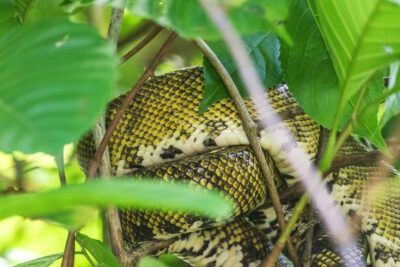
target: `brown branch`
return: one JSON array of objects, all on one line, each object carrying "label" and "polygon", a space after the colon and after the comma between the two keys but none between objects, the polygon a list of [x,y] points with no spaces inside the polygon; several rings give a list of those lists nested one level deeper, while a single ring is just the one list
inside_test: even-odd
[{"label": "brown branch", "polygon": [[[106,224],[110,235],[112,251],[119,259],[123,266],[129,266],[126,262],[126,254],[123,245],[123,240],[120,221],[117,209],[112,207],[105,210],[105,224]],[[113,8],[111,15],[107,39],[116,47],[123,20],[124,9],[117,8]],[[112,174],[111,163],[108,148],[106,143],[99,158],[99,164],[101,159],[100,174],[103,179],[108,179]],[[99,147],[101,142],[104,138],[106,132],[105,121],[105,115],[99,118],[93,130],[93,137],[96,147]],[[94,177],[97,171],[97,169],[92,173],[88,175],[88,179]]]},{"label": "brown branch", "polygon": [[[68,231],[68,233],[61,264],[62,267],[73,267],[74,265],[75,249],[75,232],[73,231]],[[61,183],[61,186],[67,186],[65,171],[64,164],[64,150],[62,149],[60,154],[57,160],[56,159],[60,183]]]},{"label": "brown branch", "polygon": [[155,38],[162,29],[160,26],[156,25],[155,25],[148,35],[135,46],[129,51],[121,58],[120,64],[122,64],[138,52],[152,40]]},{"label": "brown branch", "polygon": [[72,267],[74,266],[75,246],[75,231],[68,231],[68,234],[66,242],[62,260],[61,265],[61,267]]},{"label": "brown branch", "polygon": [[150,77],[154,74],[155,69],[173,42],[176,38],[176,33],[171,33],[165,42],[155,56],[152,61],[143,74],[136,83],[126,97],[120,107],[114,119],[111,123],[104,136],[97,150],[93,160],[89,168],[88,175],[89,177],[93,177],[95,175],[100,163],[101,157],[113,132],[116,128],[117,124],[131,102],[145,82]]},{"label": "brown branch", "polygon": [[[312,248],[314,229],[314,224],[307,229],[307,230],[305,238],[305,248],[304,248],[302,260],[303,264],[304,267],[311,267],[312,261]],[[312,221],[314,217],[314,212],[310,207],[308,217],[309,217],[309,221]]]},{"label": "brown branch", "polygon": [[[275,184],[273,180],[274,174],[271,170],[265,156],[258,139],[258,126],[254,123],[240,94],[235,84],[223,65],[214,53],[203,40],[198,40],[195,42],[197,46],[216,69],[227,88],[239,114],[242,124],[246,134],[260,167],[269,191],[273,206],[277,215],[279,225],[283,230],[286,226],[286,222],[284,217],[283,210]],[[287,246],[291,257],[298,267],[300,266],[300,262],[293,244],[289,241]]]},{"label": "brown branch", "polygon": [[131,266],[136,266],[140,258],[145,257],[143,256],[153,255],[158,252],[166,248],[170,245],[175,241],[175,237],[171,239],[165,240],[157,240],[151,241],[144,243],[139,247],[135,248],[129,255]]}]

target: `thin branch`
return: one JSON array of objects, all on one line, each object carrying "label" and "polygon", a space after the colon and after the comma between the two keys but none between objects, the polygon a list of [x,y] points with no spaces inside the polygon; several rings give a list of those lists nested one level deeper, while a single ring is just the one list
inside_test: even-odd
[{"label": "thin branch", "polygon": [[61,265],[61,267],[72,267],[74,266],[75,246],[75,231],[68,231],[68,233],[64,251],[62,260]]},{"label": "thin branch", "polygon": [[124,55],[121,59],[120,64],[122,64],[137,53],[138,52],[152,40],[155,38],[162,29],[160,26],[156,25],[155,25],[148,35],[142,40],[134,47]]},{"label": "thin branch", "polygon": [[154,23],[151,21],[146,21],[144,22],[133,29],[132,32],[131,32],[127,34],[123,37],[118,40],[118,45],[117,43],[118,50],[127,44],[141,36],[145,34],[150,28],[154,26]]},{"label": "thin branch", "polygon": [[[206,0],[199,0],[204,9],[219,30],[232,54],[238,68],[243,82],[248,90],[253,101],[263,127],[267,129],[271,139],[271,143],[282,153],[293,171],[303,184],[305,188],[311,195],[313,204],[316,208],[321,216],[328,230],[333,236],[337,237],[336,242],[342,255],[347,253],[347,250],[352,249],[356,246],[351,229],[336,205],[334,200],[323,183],[320,174],[308,159],[309,157],[301,147],[297,146],[294,138],[287,128],[280,129],[279,133],[269,129],[273,129],[273,125],[282,124],[282,119],[277,115],[272,106],[265,96],[264,87],[259,78],[253,63],[249,57],[239,36],[228,19],[223,9],[212,1]],[[282,148],[288,144],[291,144],[292,149],[288,151]],[[358,262],[355,266],[364,266],[364,263]]]},{"label": "thin branch", "polygon": [[[105,210],[105,214],[106,222],[110,235],[112,251],[119,259],[123,266],[127,266],[126,261],[126,254],[123,245],[123,240],[120,221],[117,209],[112,207]],[[124,9],[116,8],[112,9],[107,39],[116,47],[123,20]],[[101,177],[106,179],[110,177],[112,173],[110,157],[107,145],[106,142],[98,161],[100,163],[101,160],[100,173]],[[93,130],[93,137],[96,147],[100,147],[100,144],[103,139],[106,132],[105,121],[105,115],[99,118]],[[97,171],[97,169],[92,173],[88,173],[88,179],[94,177]]]},{"label": "thin branch", "polygon": [[[74,265],[75,249],[75,232],[73,231],[68,231],[68,233],[61,264],[62,267],[73,267]],[[62,149],[60,154],[56,159],[57,167],[61,186],[67,186],[67,184],[64,165],[64,149]]]},{"label": "thin branch", "polygon": [[[302,259],[303,263],[303,267],[311,267],[312,261],[312,247],[314,232],[314,224],[307,229],[307,230],[305,238],[305,247],[303,253]],[[311,208],[310,210],[309,208],[308,221],[313,221],[314,219],[314,212]]]},{"label": "thin branch", "polygon": [[108,142],[120,119],[129,105],[145,82],[150,77],[154,74],[155,69],[173,42],[176,38],[176,33],[171,33],[165,42],[155,56],[152,61],[143,74],[136,83],[126,97],[120,107],[114,119],[111,123],[104,136],[97,150],[93,160],[89,168],[88,175],[89,177],[93,177],[98,169],[101,157],[105,150]]},{"label": "thin branch", "polygon": [[[282,206],[279,197],[273,178],[275,176],[271,170],[265,156],[258,139],[258,126],[254,123],[240,94],[235,84],[223,65],[218,58],[205,42],[201,40],[194,41],[198,47],[216,69],[227,88],[237,110],[246,134],[260,167],[269,191],[273,206],[277,215],[278,221],[281,228],[282,229],[286,228],[286,224]],[[295,265],[300,266],[300,262],[293,244],[289,240],[288,245],[288,250],[292,259],[297,264]]]},{"label": "thin branch", "polygon": [[114,46],[117,46],[117,44],[122,25],[122,22],[124,13],[124,9],[122,8],[113,8],[112,10],[107,38]]},{"label": "thin branch", "polygon": [[144,243],[139,247],[135,248],[129,255],[132,266],[136,266],[140,258],[145,257],[143,256],[153,255],[158,252],[166,248],[172,244],[175,240],[175,238],[171,238],[173,239],[163,240],[157,240],[151,241]]}]

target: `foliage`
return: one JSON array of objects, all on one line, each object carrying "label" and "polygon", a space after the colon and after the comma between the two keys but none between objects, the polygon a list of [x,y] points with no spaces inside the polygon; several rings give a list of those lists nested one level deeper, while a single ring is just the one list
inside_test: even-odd
[{"label": "foliage", "polygon": [[[326,0],[239,0],[235,1],[218,1],[224,7],[232,23],[240,34],[266,88],[285,81],[294,97],[308,114],[323,126],[332,130],[324,164],[328,166],[339,144],[335,134],[343,129],[342,138],[351,133],[365,138],[380,149],[386,148],[380,129],[400,112],[400,75],[398,71],[400,56],[400,23],[396,23],[400,14],[399,1],[381,0]],[[107,29],[109,6],[101,7],[101,22],[95,22],[99,11],[94,7],[98,0],[2,0],[0,4],[0,110],[0,150],[15,155],[20,151],[27,153],[42,152],[56,156],[67,143],[76,142],[83,133],[91,128],[96,118],[104,111],[107,101],[117,94],[116,88],[127,89],[126,80],[139,75],[135,70],[141,70],[155,52],[155,47],[138,56],[138,60],[126,63],[126,69],[118,68],[118,57],[124,50],[115,52],[102,35]],[[176,184],[157,184],[143,180],[94,182],[48,190],[0,197],[0,219],[16,215],[56,222],[64,227],[77,229],[89,223],[94,207],[105,207],[109,205],[130,206],[136,208],[164,208],[199,213],[215,218],[228,218],[230,210],[229,204],[216,194],[201,192]],[[147,19],[175,31],[182,37],[189,39],[204,38],[222,61],[243,95],[247,96],[239,77],[237,69],[216,28],[207,17],[198,0],[165,0],[161,1],[127,0],[125,22],[132,18],[136,21]],[[201,113],[215,102],[228,96],[221,79],[208,61],[204,59],[205,91],[200,108]],[[77,242],[99,262],[109,262],[109,266],[117,266],[115,260],[101,242],[83,234],[77,234]],[[185,63],[183,54],[194,47],[181,38],[174,53],[180,52],[181,58],[168,60],[161,69],[171,69],[201,61],[200,55]],[[30,168],[23,166],[25,177],[30,175],[38,182],[42,177],[56,176],[56,169],[43,173],[44,166]],[[8,176],[0,169],[0,189],[6,191],[17,186],[19,177]],[[53,254],[18,266],[48,266],[62,255]],[[155,266],[160,263],[151,257],[141,260],[141,266]],[[68,181],[84,179],[75,162],[75,169]],[[384,87],[383,78],[389,72],[389,88]],[[2,165],[12,168],[11,156]],[[119,1],[100,1],[111,4]]]}]

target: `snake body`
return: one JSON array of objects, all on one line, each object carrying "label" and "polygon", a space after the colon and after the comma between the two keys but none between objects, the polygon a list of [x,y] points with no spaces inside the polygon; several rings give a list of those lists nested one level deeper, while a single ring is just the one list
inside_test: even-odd
[{"label": "snake body", "polygon": [[[277,220],[271,208],[260,207],[268,196],[267,189],[233,103],[229,100],[222,100],[214,104],[204,114],[199,114],[198,109],[204,90],[203,68],[193,67],[154,77],[147,81],[118,124],[109,142],[111,161],[116,176],[132,174],[170,181],[184,181],[195,187],[200,187],[208,190],[215,189],[233,200],[234,216],[225,224],[218,224],[201,217],[180,213],[147,211],[120,210],[123,235],[127,244],[139,244],[147,240],[177,238],[166,250],[180,256],[196,266],[257,266],[269,251],[269,246],[278,233]],[[372,162],[346,161],[340,160],[350,156],[362,156],[371,150],[350,138],[339,151],[332,170],[326,177],[327,183],[343,213],[360,216],[362,220],[361,227],[364,239],[367,238],[372,261],[376,266],[400,266],[400,190],[395,171],[388,167],[388,177],[379,187],[383,189],[373,196],[373,200],[366,204],[360,200],[369,177],[379,178],[382,173]],[[297,141],[295,145],[304,148],[312,161],[317,154],[321,127],[304,112],[289,93],[285,85],[280,85],[268,91],[269,99],[284,121],[275,125],[272,130],[279,132],[284,125],[289,128]],[[271,142],[267,131],[261,129],[259,136],[260,144],[265,151],[271,168],[276,170],[275,180],[280,190],[286,188],[296,181],[279,150]],[[315,242],[320,245],[313,247],[313,266],[339,266],[343,261],[329,242],[320,241],[327,239],[327,234],[319,230],[315,235]],[[78,155],[82,168],[86,171],[95,151],[92,138],[89,133],[78,143]],[[113,119],[125,96],[121,95],[109,104],[107,112],[107,124]],[[258,121],[253,105],[249,100],[246,104],[254,120]],[[363,245],[361,250],[354,253],[361,257],[367,257],[367,246]],[[291,150],[289,143],[285,149]]]}]

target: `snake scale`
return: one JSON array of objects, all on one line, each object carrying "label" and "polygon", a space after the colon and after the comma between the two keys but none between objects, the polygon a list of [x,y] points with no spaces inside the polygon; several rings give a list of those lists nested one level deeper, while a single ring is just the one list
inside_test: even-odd
[{"label": "snake scale", "polygon": [[[111,161],[116,176],[123,177],[131,174],[169,181],[184,181],[193,186],[208,189],[216,189],[233,200],[234,212],[232,218],[222,225],[199,216],[163,211],[120,209],[123,236],[128,248],[150,240],[175,238],[173,243],[163,251],[175,254],[195,266],[258,266],[268,253],[279,232],[276,217],[271,207],[262,205],[269,195],[255,157],[250,147],[235,107],[230,100],[222,100],[214,104],[204,114],[199,114],[198,109],[205,88],[202,67],[193,67],[153,77],[146,82],[119,122],[109,142]],[[345,256],[350,262],[358,257],[370,262],[375,266],[400,266],[400,185],[396,171],[389,166],[379,168],[372,161],[358,160],[343,160],[347,158],[361,158],[371,152],[371,148],[349,137],[337,154],[332,168],[325,178],[327,185],[343,213],[360,219],[361,232],[358,249]],[[312,161],[318,152],[321,127],[304,112],[290,94],[285,85],[279,85],[267,92],[271,102],[297,140],[297,145],[303,147]],[[260,143],[265,151],[269,163],[276,174],[274,178],[279,191],[289,187],[296,181],[284,159],[271,143],[266,130],[261,130],[259,135]],[[340,266],[344,263],[321,226],[314,229],[312,266]],[[83,169],[87,170],[95,151],[91,135],[87,133],[78,144],[78,158]],[[121,95],[108,104],[107,124],[113,119],[125,96]],[[379,181],[378,186],[380,190],[367,190],[370,179]],[[253,118],[257,122],[256,112],[250,100],[246,104]],[[285,205],[289,216],[291,208],[289,203]],[[303,246],[300,241],[297,246],[301,253]],[[365,202],[365,192],[372,196]],[[278,130],[283,125],[275,125],[274,130]],[[296,231],[300,232],[301,222]]]}]

